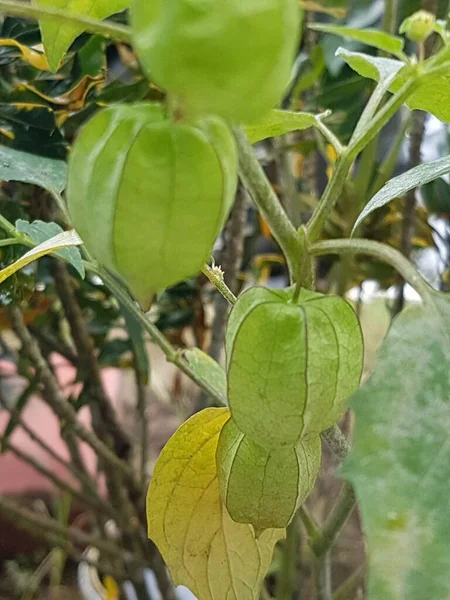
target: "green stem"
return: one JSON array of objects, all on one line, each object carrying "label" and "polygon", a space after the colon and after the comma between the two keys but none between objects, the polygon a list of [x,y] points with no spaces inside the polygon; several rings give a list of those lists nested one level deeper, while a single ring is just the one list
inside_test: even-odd
[{"label": "green stem", "polygon": [[318,115],[317,120],[315,125],[316,129],[321,132],[326,139],[334,148],[339,156],[345,152],[345,148],[337,137],[323,122]]},{"label": "green stem", "polygon": [[3,247],[8,246],[21,244],[22,242],[16,238],[9,238],[1,240],[0,241],[0,247]]},{"label": "green stem", "polygon": [[304,527],[310,538],[312,540],[318,539],[320,535],[320,531],[317,525],[313,519],[304,505],[299,508],[298,514],[302,522]]},{"label": "green stem", "polygon": [[288,218],[281,205],[278,198],[266,176],[255,155],[252,147],[247,137],[241,128],[235,127],[234,131],[239,153],[239,160],[240,176],[244,185],[264,218],[268,223],[274,237],[285,255],[292,281],[299,280],[304,244],[302,233],[298,233]]},{"label": "green stem", "polygon": [[354,139],[342,156],[338,162],[335,172],[328,185],[321,200],[308,225],[308,238],[310,242],[314,242],[319,238],[324,226],[340,196],[344,187],[347,177],[354,161],[359,154],[388,122],[419,84],[420,77],[417,77],[408,81],[375,116],[369,124],[366,124],[366,130],[362,132],[358,139]]},{"label": "green stem", "polygon": [[348,519],[356,504],[356,496],[350,484],[347,481],[342,488],[337,502],[323,528],[320,537],[313,542],[312,549],[317,558],[322,558],[330,551]]},{"label": "green stem", "polygon": [[29,237],[19,232],[12,223],[11,223],[4,217],[0,213],[0,228],[12,239],[14,239],[16,244],[21,244],[31,248],[35,246],[35,245]]},{"label": "green stem", "polygon": [[73,14],[66,11],[48,7],[34,5],[18,0],[0,0],[0,12],[21,17],[33,19],[37,20],[50,17],[52,21],[62,23],[79,26],[89,33],[98,34],[120,41],[127,42],[131,42],[131,30],[129,27],[114,23],[111,21],[100,21],[83,15]]},{"label": "green stem", "polygon": [[417,271],[413,264],[407,259],[397,250],[379,242],[363,239],[340,239],[316,243],[309,247],[309,250],[312,255],[319,256],[334,254],[361,254],[370,256],[382,262],[389,264],[396,269],[406,282],[410,284],[422,297],[426,301],[432,302],[433,290]]},{"label": "green stem", "polygon": [[276,596],[276,600],[291,600],[295,589],[295,578],[297,567],[297,559],[299,540],[298,536],[297,515],[287,529],[286,538],[283,549],[280,570],[278,574]]},{"label": "green stem", "polygon": [[226,398],[219,392],[211,386],[209,382],[196,374],[191,368],[180,352],[173,346],[141,310],[132,298],[116,279],[110,275],[107,271],[98,265],[93,263],[85,263],[86,269],[99,276],[117,299],[125,308],[133,314],[150,336],[153,342],[158,345],[165,355],[167,360],[175,365],[214,399],[220,405],[226,405]]},{"label": "green stem", "polygon": [[384,14],[383,19],[383,30],[388,33],[392,34],[396,34],[397,32],[398,10],[399,6],[399,0],[385,0]]},{"label": "green stem", "polygon": [[229,289],[224,280],[223,273],[220,268],[216,267],[211,268],[206,263],[201,271],[216,288],[224,298],[228,301],[230,305],[234,305],[237,299],[233,292]]}]

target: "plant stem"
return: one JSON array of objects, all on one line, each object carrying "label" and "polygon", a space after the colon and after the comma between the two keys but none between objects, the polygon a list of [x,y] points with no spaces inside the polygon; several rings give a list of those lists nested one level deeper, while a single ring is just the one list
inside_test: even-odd
[{"label": "plant stem", "polygon": [[298,537],[297,516],[294,519],[288,527],[285,541],[283,549],[280,569],[278,574],[276,596],[276,600],[291,600],[294,592],[295,584],[295,576],[297,568]]},{"label": "plant stem", "polygon": [[14,239],[16,244],[20,244],[24,245],[28,247],[35,247],[35,245],[29,237],[21,233],[15,228],[13,224],[8,221],[7,219],[0,214],[0,228],[4,230],[11,239]]},{"label": "plant stem", "polygon": [[127,42],[131,42],[131,30],[129,27],[114,23],[110,21],[100,21],[83,15],[73,14],[66,11],[45,6],[39,6],[18,0],[0,0],[0,12],[21,17],[33,19],[37,20],[50,17],[53,22],[63,23],[80,26],[86,31],[90,33],[102,35],[120,41]]},{"label": "plant stem", "polygon": [[366,567],[364,563],[359,567],[355,571],[348,579],[344,581],[341,585],[336,591],[333,596],[333,600],[348,600],[349,597],[353,597],[351,595],[364,572]]},{"label": "plant stem", "polygon": [[191,379],[203,389],[220,405],[226,405],[226,398],[211,386],[209,382],[196,374],[191,368],[180,352],[175,349],[165,337],[142,311],[125,289],[107,271],[97,264],[91,263],[86,263],[86,268],[100,277],[120,303],[133,314],[143,327],[149,334],[153,342],[158,345],[165,355],[167,360],[175,365]]},{"label": "plant stem", "polygon": [[320,534],[319,528],[313,519],[304,505],[299,508],[298,514],[300,518],[302,523],[311,540],[318,538]]},{"label": "plant stem", "polygon": [[393,34],[397,34],[397,24],[398,16],[399,0],[385,0],[385,4],[383,20],[383,30],[388,33]]},{"label": "plant stem", "polygon": [[15,238],[8,238],[6,239],[0,240],[0,247],[10,246],[13,245],[17,245],[22,243],[21,241]]},{"label": "plant stem", "polygon": [[338,500],[323,528],[320,537],[312,543],[312,549],[317,558],[323,558],[331,549],[345,524],[356,505],[356,497],[352,487],[348,482],[344,482]]},{"label": "plant stem", "polygon": [[316,588],[317,600],[332,600],[331,571],[331,566],[330,555],[325,555],[322,560],[316,562],[314,569],[315,573],[315,582]]},{"label": "plant stem", "polygon": [[343,154],[346,148],[342,144],[335,134],[325,125],[319,116],[317,119],[315,126],[318,131],[320,131],[325,138],[334,148],[339,156]]},{"label": "plant stem", "polygon": [[317,256],[321,256],[331,254],[361,254],[370,256],[382,262],[389,264],[396,269],[399,274],[420,294],[425,301],[432,301],[433,290],[417,271],[413,264],[407,259],[397,250],[381,243],[369,240],[356,238],[354,239],[342,239],[319,242],[309,247],[311,254]]},{"label": "plant stem", "polygon": [[205,264],[202,270],[202,272],[215,287],[231,306],[235,303],[237,299],[233,292],[229,289],[224,280],[223,273],[220,269],[220,267],[210,267],[209,265]]},{"label": "plant stem", "polygon": [[292,281],[296,282],[300,275],[300,265],[304,249],[303,234],[299,234],[289,220],[255,155],[252,147],[247,137],[241,128],[234,127],[234,131],[239,153],[239,167],[241,180],[264,218],[268,223],[274,237],[285,255]]}]

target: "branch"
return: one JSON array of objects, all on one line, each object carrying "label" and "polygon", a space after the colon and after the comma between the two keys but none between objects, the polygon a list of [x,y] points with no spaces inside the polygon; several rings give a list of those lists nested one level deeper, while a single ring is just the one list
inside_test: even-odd
[{"label": "branch", "polygon": [[241,180],[255,203],[259,211],[269,225],[272,233],[284,254],[288,265],[292,280],[297,281],[300,277],[302,257],[304,253],[304,232],[298,233],[288,218],[254,153],[253,149],[247,137],[241,128],[234,127],[233,131],[236,139],[239,155],[239,168]]},{"label": "branch", "polygon": [[82,15],[70,13],[66,11],[48,7],[34,5],[18,0],[0,0],[0,11],[7,14],[36,20],[51,17],[52,21],[70,25],[76,25],[81,27],[89,33],[102,35],[118,41],[127,42],[131,42],[131,30],[129,27],[114,23],[110,21],[101,21]]},{"label": "branch", "polygon": [[331,254],[360,254],[370,256],[382,262],[389,264],[396,269],[401,276],[422,296],[425,301],[430,301],[434,291],[431,287],[422,277],[417,271],[413,264],[407,259],[397,250],[379,242],[363,239],[354,238],[352,239],[333,240],[316,243],[309,247],[311,255],[320,256]]},{"label": "branch", "polygon": [[338,500],[323,528],[319,538],[312,542],[312,549],[317,558],[323,558],[331,549],[356,505],[356,497],[352,487],[348,482],[344,482]]},{"label": "branch", "polygon": [[95,352],[95,348],[76,297],[66,265],[56,260],[53,267],[53,274],[57,291],[70,327],[72,337],[77,351],[80,364],[87,379],[83,385],[91,391],[94,401],[91,405],[91,410],[94,430],[99,438],[106,442],[105,435],[110,435],[112,439],[112,446],[119,457],[127,459],[130,448],[130,442],[123,429],[118,422],[110,401],[105,392]]},{"label": "branch", "polygon": [[54,377],[41,353],[36,341],[32,338],[25,324],[20,309],[13,307],[10,312],[14,330],[22,343],[23,350],[30,359],[34,366],[37,374],[43,384],[45,393],[43,397],[56,414],[62,421],[66,421],[66,426],[71,427],[76,435],[94,449],[98,456],[127,477],[138,490],[139,487],[135,481],[133,472],[127,464],[116,456],[95,434],[84,427],[78,420],[76,412],[70,403],[64,398]]},{"label": "branch", "polygon": [[210,397],[220,405],[226,405],[226,398],[212,387],[208,381],[195,373],[191,368],[180,352],[178,352],[152,322],[118,281],[108,273],[105,269],[98,265],[93,263],[86,263],[86,269],[100,277],[116,298],[123,306],[133,314],[150,336],[152,341],[160,348],[165,355],[167,360],[175,365],[192,380],[208,393]]}]

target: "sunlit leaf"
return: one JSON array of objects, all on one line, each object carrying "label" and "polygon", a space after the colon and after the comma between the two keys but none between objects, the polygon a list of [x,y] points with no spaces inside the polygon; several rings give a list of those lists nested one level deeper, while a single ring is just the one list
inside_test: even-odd
[{"label": "sunlit leaf", "polygon": [[402,38],[374,29],[357,29],[341,26],[315,23],[308,26],[314,30],[331,34],[361,42],[366,45],[371,46],[392,54],[398,54],[403,50],[404,42]]},{"label": "sunlit leaf", "polygon": [[40,244],[28,252],[18,260],[11,265],[0,271],[0,284],[19,270],[36,260],[46,255],[51,254],[72,246],[77,246],[82,244],[81,240],[74,230],[64,232]]},{"label": "sunlit leaf", "polygon": [[[56,71],[59,69],[60,62],[72,43],[84,30],[83,26],[54,20],[50,17],[39,20],[42,32],[45,50],[51,70]],[[130,4],[130,0],[32,0],[34,5],[51,8],[62,9],[69,13],[82,15],[101,20],[116,13],[128,8]]]},{"label": "sunlit leaf", "polygon": [[310,128],[316,124],[317,120],[316,116],[308,113],[278,110],[276,109],[271,111],[267,116],[260,120],[247,125],[244,128],[249,139],[253,143],[272,137],[276,137],[294,131],[298,131]]},{"label": "sunlit leaf", "polygon": [[187,586],[200,600],[258,600],[261,583],[270,565],[274,546],[284,535],[284,530],[267,530],[257,539],[251,525],[238,524],[232,521],[220,499],[215,458],[219,435],[230,414],[227,409],[207,409],[197,414],[186,422],[169,441],[162,452],[155,469],[147,498],[147,508],[149,536],[157,545],[169,569],[175,584]]},{"label": "sunlit leaf", "polygon": [[271,528],[286,528],[294,516],[298,507],[303,503],[313,488],[321,463],[321,442],[318,434],[303,439],[294,446],[269,450],[253,442],[239,430],[231,418],[225,425],[221,433],[216,457],[222,498],[232,519],[240,523],[251,523],[258,532]]},{"label": "sunlit leaf", "polygon": [[447,515],[450,492],[450,368],[450,297],[436,295],[435,305],[410,307],[395,320],[381,349],[375,371],[370,380],[355,394],[352,405],[357,417],[354,446],[342,472],[354,485],[359,501],[368,547],[369,563],[369,600],[405,600],[444,599],[450,597],[450,520]]},{"label": "sunlit leaf", "polygon": [[0,146],[0,181],[15,181],[37,185],[45,189],[60,193],[64,190],[67,179],[67,166],[65,162],[61,160],[44,157],[38,155],[20,151],[6,146]]},{"label": "sunlit leaf", "polygon": [[[393,93],[398,92],[412,74],[412,68],[401,61],[377,57],[355,52],[351,52],[340,48],[337,53],[357,72],[364,77],[379,81],[397,71],[398,75],[388,89]],[[405,102],[410,109],[427,111],[448,124],[450,120],[450,104],[442,99],[450,96],[450,75],[441,75],[432,74],[423,77],[421,83]],[[442,60],[449,60],[449,56],[444,56]]]},{"label": "sunlit leaf", "polygon": [[368,203],[358,218],[354,226],[353,230],[355,230],[365,218],[375,210],[385,205],[395,198],[404,196],[409,191],[417,187],[424,185],[449,173],[450,173],[450,156],[449,156],[427,163],[419,165],[400,175],[390,180]]}]

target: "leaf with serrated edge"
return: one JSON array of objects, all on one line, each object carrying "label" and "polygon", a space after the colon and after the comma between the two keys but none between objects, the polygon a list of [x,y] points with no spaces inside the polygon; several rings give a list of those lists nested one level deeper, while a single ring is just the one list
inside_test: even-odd
[{"label": "leaf with serrated edge", "polygon": [[360,225],[363,220],[375,210],[382,207],[394,199],[403,196],[409,191],[426,184],[447,174],[450,173],[450,156],[449,156],[427,163],[419,165],[400,175],[390,180],[368,203],[359,216],[354,226],[353,231]]},{"label": "leaf with serrated edge", "polygon": [[342,37],[361,42],[366,45],[394,54],[398,54],[403,50],[404,42],[402,38],[374,29],[357,29],[341,26],[315,23],[308,26],[309,28],[318,31],[331,34]]},{"label": "leaf with serrated edge", "polygon": [[443,600],[450,597],[450,523],[449,514],[450,478],[450,297],[436,294],[434,304],[410,307],[395,320],[380,351],[378,363],[371,378],[354,396],[352,406],[356,414],[355,441],[350,455],[343,468],[343,474],[355,486],[367,540],[369,560],[369,600]]},{"label": "leaf with serrated edge", "polygon": [[321,465],[321,442],[318,434],[303,438],[295,446],[276,449],[266,449],[252,441],[240,431],[231,418],[223,427],[219,440],[216,458],[221,496],[233,520],[240,523],[251,523],[258,532],[271,528],[284,528],[288,526],[295,514],[297,509],[306,499],[312,490]]},{"label": "leaf with serrated edge", "polygon": [[255,143],[271,137],[277,137],[293,131],[300,131],[314,126],[317,122],[317,117],[310,113],[286,111],[276,109],[269,112],[266,117],[258,121],[248,124],[244,126],[245,131],[251,143]]},{"label": "leaf with serrated edge", "polygon": [[74,230],[72,230],[60,234],[37,246],[28,252],[13,264],[0,271],[0,284],[16,272],[34,261],[44,256],[65,248],[82,244],[81,240]]},{"label": "leaf with serrated edge", "polygon": [[[63,23],[59,20],[55,20],[50,17],[40,19],[40,27],[42,32],[44,45],[47,57],[50,67],[53,71],[57,71],[61,60],[75,39],[84,32],[84,26],[70,23]],[[32,0],[33,5],[42,7],[60,9],[72,14],[76,14],[100,20],[104,19],[129,7],[131,0]]]},{"label": "leaf with serrated edge", "polygon": [[149,536],[158,547],[176,584],[186,586],[201,600],[257,600],[262,582],[269,568],[275,544],[284,537],[284,530],[267,530],[257,540],[252,526],[239,524],[232,521],[220,499],[215,458],[219,435],[230,415],[228,409],[207,409],[188,419],[169,441],[163,450],[157,463],[147,497],[147,509]]}]

